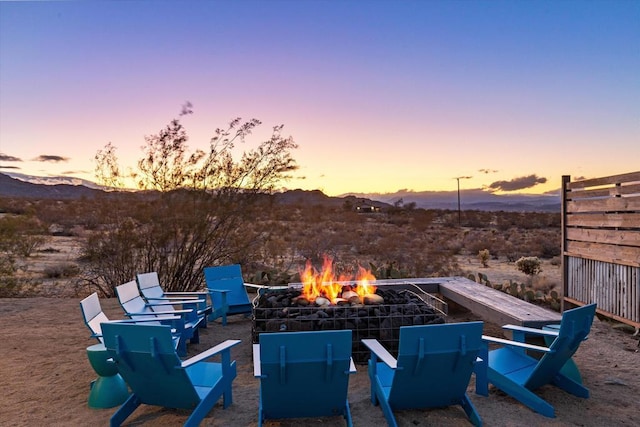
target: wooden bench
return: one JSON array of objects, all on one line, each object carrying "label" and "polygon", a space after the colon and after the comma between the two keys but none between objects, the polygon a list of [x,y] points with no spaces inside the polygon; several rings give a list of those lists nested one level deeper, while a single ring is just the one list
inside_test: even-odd
[{"label": "wooden bench", "polygon": [[439,285],[439,293],[444,297],[468,309],[485,320],[499,325],[514,324],[527,327],[540,328],[546,325],[560,323],[562,315],[549,309],[530,303],[503,292],[462,277],[455,277],[442,281]]},{"label": "wooden bench", "polygon": [[427,293],[437,293],[447,300],[453,301],[471,311],[486,321],[494,323],[498,325],[513,324],[526,327],[540,328],[546,325],[560,323],[562,317],[561,314],[540,306],[535,305],[505,293],[463,277],[443,277],[439,278],[422,278],[400,279],[377,280],[376,285],[385,286],[389,285],[405,288],[418,287]]}]

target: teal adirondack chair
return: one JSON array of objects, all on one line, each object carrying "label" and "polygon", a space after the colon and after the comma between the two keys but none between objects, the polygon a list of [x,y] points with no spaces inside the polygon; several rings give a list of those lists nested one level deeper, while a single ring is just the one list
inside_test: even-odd
[{"label": "teal adirondack chair", "polygon": [[174,301],[194,299],[203,300],[197,306],[199,315],[205,316],[204,320],[201,324],[202,327],[206,327],[206,316],[212,313],[212,306],[207,304],[207,296],[209,293],[205,291],[197,292],[166,292],[162,289],[157,272],[149,272],[147,273],[140,273],[136,275],[136,279],[140,292],[145,300],[151,303],[162,301]]},{"label": "teal adirondack chair", "polygon": [[349,375],[357,372],[351,358],[352,330],[329,330],[320,331],[273,333],[262,333],[259,337],[259,344],[253,345],[254,367],[254,375],[260,379],[260,396],[258,426],[262,426],[266,419],[302,418],[336,416],[343,416],[348,426],[353,426],[347,396]]},{"label": "teal adirondack chair", "polygon": [[209,316],[209,320],[213,321],[218,318],[222,318],[222,324],[227,325],[227,315],[241,314],[250,315],[253,307],[249,299],[245,286],[256,286],[251,284],[245,284],[242,275],[240,264],[233,264],[231,265],[217,266],[204,268],[205,281],[209,291],[213,304],[213,311]]},{"label": "teal adirondack chair", "polygon": [[[481,356],[483,363],[479,364],[476,385],[476,394],[488,396],[488,383],[492,384],[540,414],[549,417],[556,417],[553,406],[535,394],[535,390],[547,384],[552,384],[578,397],[589,398],[589,390],[580,383],[578,379],[562,370],[589,334],[597,304],[590,304],[564,311],[558,332],[510,325],[506,327],[514,331],[514,340],[509,340],[483,336],[484,344]],[[555,334],[555,338],[549,347],[528,344],[523,341],[526,335],[550,336]],[[488,343],[500,344],[505,346],[488,352]],[[529,356],[526,351],[540,352],[544,355],[539,359]]]},{"label": "teal adirondack chair", "polygon": [[[173,347],[170,327],[139,324],[104,323],[103,328],[105,346],[113,359],[120,373],[132,390],[132,394],[124,404],[115,412],[110,421],[111,426],[119,426],[142,404],[153,405],[171,408],[192,410],[191,414],[183,425],[188,426],[197,426],[212,409],[221,396],[225,410],[232,402],[232,383],[236,375],[236,362],[231,360],[231,348],[240,343],[240,340],[228,340],[182,362]],[[205,360],[219,354],[222,362],[209,362]]]},{"label": "teal adirondack chair", "polygon": [[393,412],[397,410],[446,407],[453,405],[460,405],[472,423],[477,426],[483,425],[481,419],[466,392],[482,343],[482,334],[483,322],[460,323],[400,327],[398,356],[396,360],[376,339],[363,339],[362,343],[371,350],[371,357],[368,364],[368,371],[371,384],[371,400],[374,405],[380,405],[389,426],[398,426]]},{"label": "teal adirondack chair", "polygon": [[136,320],[140,319],[145,320],[162,318],[167,315],[175,315],[180,317],[172,325],[180,335],[178,351],[181,356],[186,356],[186,340],[190,340],[191,343],[199,343],[199,325],[204,320],[204,316],[198,316],[196,305],[202,300],[196,300],[180,301],[181,304],[188,308],[175,310],[171,302],[149,303],[143,299],[135,280],[116,286],[116,292],[119,302],[123,309],[126,316]]}]

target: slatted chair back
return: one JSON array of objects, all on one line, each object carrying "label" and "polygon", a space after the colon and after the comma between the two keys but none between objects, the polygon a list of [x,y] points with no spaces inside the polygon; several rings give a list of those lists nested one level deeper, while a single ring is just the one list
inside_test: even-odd
[{"label": "slatted chair back", "polygon": [[260,385],[260,406],[264,419],[335,416],[340,415],[347,417],[348,409],[347,394],[351,362],[352,330],[273,333],[264,333],[259,336],[261,374]]},{"label": "slatted chair back", "polygon": [[587,337],[590,331],[595,314],[596,304],[591,304],[568,310],[563,313],[558,336],[554,340],[549,348],[549,352],[545,353],[530,374],[524,385],[528,389],[533,390],[550,383],[562,368],[571,358],[575,353],[581,344]]},{"label": "slatted chair back", "polygon": [[[442,407],[460,403],[465,395],[476,360],[482,345],[482,337],[483,321],[446,324],[400,327],[397,367],[395,371],[385,371],[392,376],[388,402],[393,409],[408,409]],[[383,371],[379,371],[379,375],[384,375]]]},{"label": "slatted chair back", "polygon": [[136,278],[140,292],[146,299],[160,298],[164,298],[164,292],[160,285],[159,278],[157,272],[150,272],[146,273],[140,273],[136,275]]},{"label": "slatted chair back", "polygon": [[103,311],[97,293],[95,292],[80,301],[80,306],[84,321],[94,337],[100,342],[103,343],[102,334],[101,323],[108,322],[109,320]]},{"label": "slatted chair back", "polygon": [[142,403],[173,408],[191,409],[199,403],[200,398],[187,373],[181,366],[181,361],[174,348],[170,327],[140,324],[112,324],[103,324],[104,340],[106,348],[112,355],[118,366],[118,371],[125,380]]},{"label": "slatted chair back", "polygon": [[135,280],[133,280],[116,287],[116,293],[120,304],[126,313],[148,313],[150,316],[136,316],[136,319],[152,318],[155,317],[154,312],[151,308],[149,308],[140,293]]},{"label": "slatted chair back", "polygon": [[[226,294],[227,314],[231,314],[252,313],[252,306],[245,288],[240,264],[233,264],[231,265],[217,266],[204,268],[204,274],[207,287],[211,290],[229,290]],[[211,296],[213,303],[215,310],[223,305],[222,296],[216,292],[212,292]]]}]

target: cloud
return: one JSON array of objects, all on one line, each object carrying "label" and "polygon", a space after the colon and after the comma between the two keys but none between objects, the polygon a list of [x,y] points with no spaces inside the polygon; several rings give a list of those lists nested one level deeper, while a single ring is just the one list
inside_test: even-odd
[{"label": "cloud", "polygon": [[479,169],[478,172],[485,174],[496,173],[499,171],[497,170],[490,169],[482,168],[484,169]]},{"label": "cloud", "polygon": [[0,169],[16,169],[16,170],[20,169],[20,167],[14,166],[12,166],[0,165]]},{"label": "cloud", "polygon": [[64,157],[55,155],[41,155],[32,160],[34,161],[59,163],[57,162],[66,162],[70,159],[68,157]]},{"label": "cloud", "polygon": [[22,160],[22,159],[12,156],[4,154],[5,153],[0,153],[0,161],[13,162],[21,162]]},{"label": "cloud", "polygon": [[542,177],[532,174],[532,175],[521,177],[515,178],[509,181],[496,181],[492,183],[488,186],[489,191],[514,191],[529,188],[539,184],[547,182],[547,178]]}]

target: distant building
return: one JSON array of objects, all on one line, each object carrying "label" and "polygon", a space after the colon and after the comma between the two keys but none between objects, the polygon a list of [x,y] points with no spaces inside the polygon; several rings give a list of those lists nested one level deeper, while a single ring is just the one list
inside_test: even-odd
[{"label": "distant building", "polygon": [[380,212],[380,207],[377,207],[372,205],[366,204],[362,204],[355,207],[357,213],[376,213]]}]

